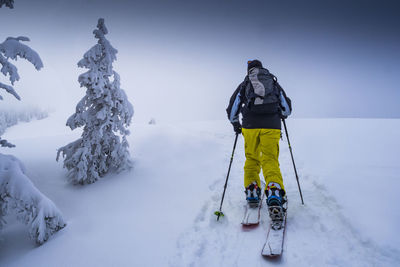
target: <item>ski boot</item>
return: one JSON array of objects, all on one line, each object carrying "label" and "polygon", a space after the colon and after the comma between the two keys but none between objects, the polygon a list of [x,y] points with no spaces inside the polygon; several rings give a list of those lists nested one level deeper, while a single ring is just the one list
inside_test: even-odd
[{"label": "ski boot", "polygon": [[251,208],[255,208],[259,206],[260,199],[261,195],[261,190],[259,186],[258,186],[256,182],[252,182],[248,187],[247,186],[245,191],[246,195],[246,198],[247,202]]},{"label": "ski boot", "polygon": [[285,191],[281,187],[278,183],[272,183],[269,183],[265,192],[267,197],[266,201],[267,203],[270,219],[271,217],[271,225],[274,230],[278,230],[282,228],[284,219],[285,219],[287,206],[287,199]]}]

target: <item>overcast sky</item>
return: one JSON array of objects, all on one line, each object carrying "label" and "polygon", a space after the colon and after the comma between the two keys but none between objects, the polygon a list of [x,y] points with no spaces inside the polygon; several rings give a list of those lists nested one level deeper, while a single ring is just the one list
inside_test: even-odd
[{"label": "overcast sky", "polygon": [[[96,43],[92,31],[96,27],[98,18],[103,17],[109,32],[107,36],[112,45],[119,51],[115,69],[121,76],[121,87],[125,89],[135,109],[135,121],[146,121],[153,117],[161,121],[222,119],[226,117],[225,110],[230,96],[246,75],[246,60],[258,58],[276,76],[292,100],[295,117],[400,117],[400,92],[398,84],[400,55],[400,6],[394,1],[279,1],[273,0],[253,1],[130,1],[119,0],[111,1],[81,0],[60,1],[28,0],[15,0],[15,9],[0,8],[0,42],[9,36],[27,35],[32,41],[28,44],[39,53],[44,63],[44,69],[39,72],[34,71],[33,67],[22,61],[17,62],[21,78],[14,86],[22,98],[21,104],[2,93],[5,98],[2,105],[21,105],[36,104],[45,108],[52,108],[72,114],[77,102],[85,93],[84,88],[80,88],[77,79],[79,74],[86,71],[78,68],[76,64],[87,50]],[[0,81],[5,82],[5,78],[0,75]]]}]

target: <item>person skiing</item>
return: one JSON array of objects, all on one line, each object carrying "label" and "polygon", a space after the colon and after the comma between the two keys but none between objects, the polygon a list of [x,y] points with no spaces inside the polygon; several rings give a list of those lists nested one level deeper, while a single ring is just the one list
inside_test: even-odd
[{"label": "person skiing", "polygon": [[[247,62],[247,74],[244,80],[237,88],[231,97],[226,112],[236,134],[243,134],[245,147],[244,184],[247,202],[251,208],[258,207],[261,196],[261,186],[259,174],[262,168],[266,186],[265,192],[270,215],[273,220],[282,219],[286,210],[286,206],[287,198],[278,160],[279,152],[279,140],[281,136],[281,119],[290,115],[291,111],[291,101],[277,81],[277,78],[266,69],[259,60],[252,60]],[[242,115],[242,124],[240,123],[239,118],[240,112]]]}]

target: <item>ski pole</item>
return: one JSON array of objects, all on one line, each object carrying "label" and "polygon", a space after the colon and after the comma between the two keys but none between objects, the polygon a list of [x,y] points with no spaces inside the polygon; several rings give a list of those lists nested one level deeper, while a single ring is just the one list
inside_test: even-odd
[{"label": "ski pole", "polygon": [[302,203],[303,206],[304,204],[304,203],[301,189],[297,172],[296,168],[292,151],[292,148],[289,139],[289,137],[286,124],[285,119],[282,118],[282,119],[284,126],[287,139],[292,161],[296,177],[297,182],[300,195]]},{"label": "ski pole", "polygon": [[229,166],[227,175],[225,183],[222,197],[220,205],[219,211],[215,211],[215,213],[214,213],[217,217],[217,221],[219,221],[220,216],[224,217],[224,213],[222,211],[222,207],[225,194],[227,186],[229,176],[231,168],[232,162],[233,162],[234,152],[236,147],[237,141],[239,134],[240,133],[236,133],[236,135],[235,139],[232,153]]}]

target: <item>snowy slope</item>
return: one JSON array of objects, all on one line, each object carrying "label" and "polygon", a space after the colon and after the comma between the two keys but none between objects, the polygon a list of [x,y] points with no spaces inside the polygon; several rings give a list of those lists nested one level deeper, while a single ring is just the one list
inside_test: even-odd
[{"label": "snowy slope", "polygon": [[[218,208],[234,138],[231,127],[226,121],[213,121],[158,125],[137,124],[132,126],[132,134],[129,139],[136,166],[131,172],[111,175],[92,185],[74,186],[67,184],[62,164],[55,162],[56,149],[79,136],[64,126],[65,119],[54,115],[44,120],[18,125],[8,130],[4,137],[18,146],[5,152],[15,155],[24,162],[35,185],[55,203],[63,213],[68,225],[41,247],[37,247],[28,238],[27,229],[11,217],[1,235],[0,246],[0,266],[267,266],[277,264],[261,258],[260,253],[265,236],[268,217],[264,214],[261,226],[251,231],[243,231],[240,224],[244,199],[242,190],[243,140],[239,139],[223,209],[226,215],[220,222],[216,222],[213,213]],[[307,120],[293,119],[288,123],[306,205],[301,205],[286,143],[281,141],[281,168],[285,179],[289,200],[288,225],[283,257],[278,261],[285,266],[396,266],[400,264],[398,237],[400,232],[396,227],[400,222],[398,210],[393,210],[390,204],[398,202],[400,198],[396,193],[400,168],[394,157],[400,146],[399,136],[400,120],[326,120]],[[376,181],[384,184],[376,187]]]}]

